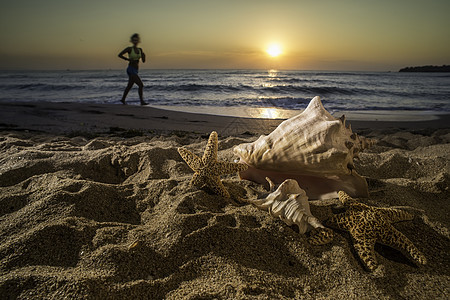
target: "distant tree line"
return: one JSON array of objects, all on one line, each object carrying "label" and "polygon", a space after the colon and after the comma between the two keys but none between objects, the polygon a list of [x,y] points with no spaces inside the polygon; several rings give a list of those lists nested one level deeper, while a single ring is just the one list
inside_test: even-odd
[{"label": "distant tree line", "polygon": [[450,65],[446,65],[438,66],[426,65],[428,66],[423,66],[407,67],[400,69],[399,72],[450,72]]}]

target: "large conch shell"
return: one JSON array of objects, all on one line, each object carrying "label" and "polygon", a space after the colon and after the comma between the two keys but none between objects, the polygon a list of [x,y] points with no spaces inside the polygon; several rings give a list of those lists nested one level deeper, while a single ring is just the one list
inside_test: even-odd
[{"label": "large conch shell", "polygon": [[320,101],[320,97],[316,96],[311,101],[305,111],[296,116],[282,122],[273,132],[266,136],[262,136],[253,143],[240,144],[233,149],[235,154],[240,157],[240,162],[250,166],[246,171],[240,172],[241,179],[248,179],[267,186],[266,177],[270,178],[276,183],[280,183],[288,178],[295,179],[306,193],[310,199],[319,199],[336,198],[338,191],[343,190],[353,197],[368,197],[368,188],[366,180],[354,171],[353,158],[357,156],[359,152],[373,144],[373,140],[361,137],[351,131],[351,127],[345,125],[345,116],[337,119],[327,112]]},{"label": "large conch shell", "polygon": [[324,227],[318,219],[311,214],[308,198],[304,190],[300,188],[298,182],[292,179],[286,179],[275,191],[275,185],[268,177],[266,179],[270,186],[269,193],[266,197],[247,201],[260,209],[269,212],[269,214],[275,218],[279,218],[289,226],[296,224],[298,227],[300,235],[313,230],[313,232],[308,240],[312,244],[319,245],[329,243],[333,238],[333,233],[331,229]]}]

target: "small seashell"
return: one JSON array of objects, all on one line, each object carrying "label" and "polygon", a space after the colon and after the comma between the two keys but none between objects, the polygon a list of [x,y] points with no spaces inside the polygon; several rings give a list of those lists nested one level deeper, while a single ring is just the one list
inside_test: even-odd
[{"label": "small seashell", "polygon": [[303,234],[315,228],[325,228],[316,217],[311,214],[308,198],[304,190],[299,187],[297,181],[290,179],[285,180],[275,191],[275,184],[268,178],[266,178],[271,188],[269,194],[264,198],[253,200],[246,200],[261,210],[268,211],[274,218],[279,218],[289,226],[295,224],[299,227],[299,232]]}]

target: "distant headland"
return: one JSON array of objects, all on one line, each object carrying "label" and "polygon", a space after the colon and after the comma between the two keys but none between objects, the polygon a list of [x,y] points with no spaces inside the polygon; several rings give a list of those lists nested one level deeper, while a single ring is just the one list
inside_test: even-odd
[{"label": "distant headland", "polygon": [[399,72],[450,72],[450,65],[446,65],[438,66],[426,65],[428,66],[422,66],[408,67],[400,69]]}]

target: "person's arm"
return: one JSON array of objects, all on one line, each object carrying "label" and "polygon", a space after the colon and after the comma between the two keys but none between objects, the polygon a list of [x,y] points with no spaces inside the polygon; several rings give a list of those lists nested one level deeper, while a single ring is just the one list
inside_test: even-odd
[{"label": "person's arm", "polygon": [[144,64],[146,60],[146,56],[141,47],[140,51],[141,49],[141,55],[142,61]]},{"label": "person's arm", "polygon": [[127,61],[129,61],[129,58],[125,57],[124,55],[125,53],[129,53],[130,51],[129,47],[126,48],[122,51],[119,53],[118,57]]}]

